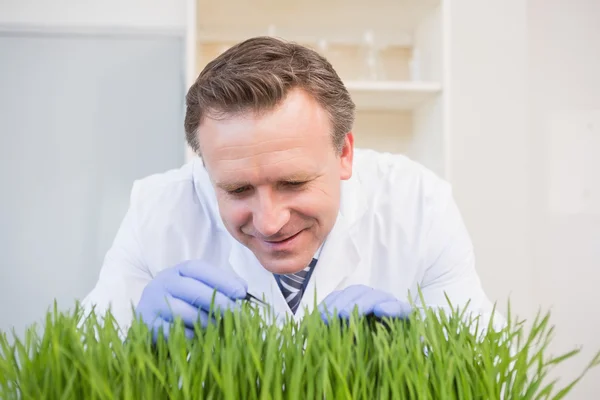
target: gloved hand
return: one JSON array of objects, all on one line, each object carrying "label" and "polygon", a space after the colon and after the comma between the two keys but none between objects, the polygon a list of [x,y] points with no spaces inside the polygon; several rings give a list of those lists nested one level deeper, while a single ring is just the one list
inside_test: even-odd
[{"label": "gloved hand", "polygon": [[327,323],[332,317],[337,316],[343,319],[348,319],[351,315],[356,305],[359,315],[364,315],[373,314],[378,318],[388,317],[404,319],[411,313],[412,309],[409,304],[398,300],[390,294],[364,285],[353,285],[342,290],[333,292],[328,295],[319,306],[319,311],[323,320]]},{"label": "gloved hand", "polygon": [[210,322],[208,313],[214,296],[214,313],[218,307],[222,312],[228,309],[233,310],[240,305],[234,301],[245,297],[247,292],[247,284],[239,277],[232,272],[212,266],[202,260],[190,260],[161,271],[145,288],[135,311],[153,332],[153,340],[156,341],[161,326],[165,337],[168,338],[169,330],[176,316],[180,316],[185,326],[186,337],[190,338],[194,337],[193,326],[197,320],[204,328]]}]

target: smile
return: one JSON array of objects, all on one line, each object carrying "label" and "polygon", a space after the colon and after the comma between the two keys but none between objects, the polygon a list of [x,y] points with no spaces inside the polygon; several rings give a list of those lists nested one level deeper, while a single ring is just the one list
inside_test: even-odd
[{"label": "smile", "polygon": [[284,243],[293,239],[301,233],[303,231],[299,231],[299,232],[285,239],[277,241],[264,241],[270,244],[275,244]]},{"label": "smile", "polygon": [[285,239],[278,241],[269,241],[263,240],[262,242],[265,250],[270,252],[272,251],[279,252],[283,251],[285,252],[294,251],[296,248],[299,240],[301,240],[302,234],[305,230],[302,230],[297,233]]}]

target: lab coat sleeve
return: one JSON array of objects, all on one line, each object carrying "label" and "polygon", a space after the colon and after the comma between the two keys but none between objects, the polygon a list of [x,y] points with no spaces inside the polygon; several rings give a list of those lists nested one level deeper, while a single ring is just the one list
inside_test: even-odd
[{"label": "lab coat sleeve", "polygon": [[140,228],[139,207],[140,200],[139,183],[135,182],[131,194],[129,207],[112,244],[105,256],[103,264],[100,270],[98,280],[94,287],[82,301],[83,310],[85,316],[94,308],[96,315],[104,316],[109,307],[122,332],[126,332],[131,323],[134,315],[132,311],[139,299],[144,288],[152,278],[143,257],[143,251],[138,232]]},{"label": "lab coat sleeve", "polygon": [[420,286],[421,292],[427,306],[444,308],[449,311],[449,300],[453,307],[463,309],[468,306],[466,315],[480,315],[480,326],[486,326],[493,316],[493,329],[500,329],[505,326],[505,320],[498,310],[494,310],[493,305],[485,294],[475,266],[475,259],[473,245],[451,191],[450,185],[444,181],[434,192],[428,201],[431,210],[426,233],[425,270]]}]

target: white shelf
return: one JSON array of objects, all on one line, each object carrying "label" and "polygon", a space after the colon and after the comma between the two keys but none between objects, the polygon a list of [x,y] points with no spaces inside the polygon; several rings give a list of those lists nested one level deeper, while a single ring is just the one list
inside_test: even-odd
[{"label": "white shelf", "polygon": [[390,82],[350,81],[345,83],[356,105],[358,110],[414,110],[428,100],[432,99],[441,93],[442,89],[441,83],[433,82]]},{"label": "white shelf", "polygon": [[197,39],[205,41],[223,41],[236,42],[253,36],[264,35],[278,36],[290,40],[306,43],[315,43],[319,40],[325,39],[334,43],[362,43],[365,30],[373,31],[376,44],[385,47],[389,45],[402,46],[411,46],[413,42],[412,34],[421,21],[435,8],[440,5],[440,0],[326,0],[307,0],[294,2],[277,0],[198,0],[197,17]]},{"label": "white shelf", "polygon": [[[345,83],[357,107],[355,130],[357,143],[364,147],[406,154],[444,177],[446,167],[448,110],[442,83],[447,79],[443,69],[451,49],[444,46],[447,40],[445,35],[448,4],[442,0],[305,0],[301,1],[263,0],[188,0],[190,14],[190,27],[187,37],[190,79],[195,77],[208,61],[230,46],[252,37],[263,35],[279,37],[317,49],[329,60]],[[372,33],[374,46],[378,49],[381,72],[387,77],[386,81],[362,81],[365,57],[363,46],[367,30]]]},{"label": "white shelf", "polygon": [[[196,40],[201,43],[226,43],[235,44],[255,36],[273,36],[305,45],[317,46],[324,38],[329,45],[359,45],[363,42],[364,30],[348,29],[332,27],[321,27],[308,31],[304,28],[298,27],[275,27],[273,32],[266,28],[250,26],[224,27],[226,26],[214,27],[199,28]],[[385,30],[380,27],[371,29],[375,34],[377,47],[385,49],[391,46],[409,48],[414,45],[414,39],[411,31],[402,31],[397,29]]]}]

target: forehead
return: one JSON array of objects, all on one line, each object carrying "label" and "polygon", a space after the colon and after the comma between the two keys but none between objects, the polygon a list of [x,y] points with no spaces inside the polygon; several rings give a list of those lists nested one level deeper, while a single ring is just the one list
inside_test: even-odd
[{"label": "forehead", "polygon": [[316,101],[302,91],[290,92],[286,99],[274,110],[261,114],[248,113],[218,120],[210,119],[203,121],[199,131],[199,138],[204,161],[210,173],[218,180],[231,180],[230,174],[251,176],[241,177],[245,179],[265,177],[275,178],[279,175],[289,174],[293,170],[308,170],[316,168],[334,151],[331,139],[331,125],[327,114]]}]

